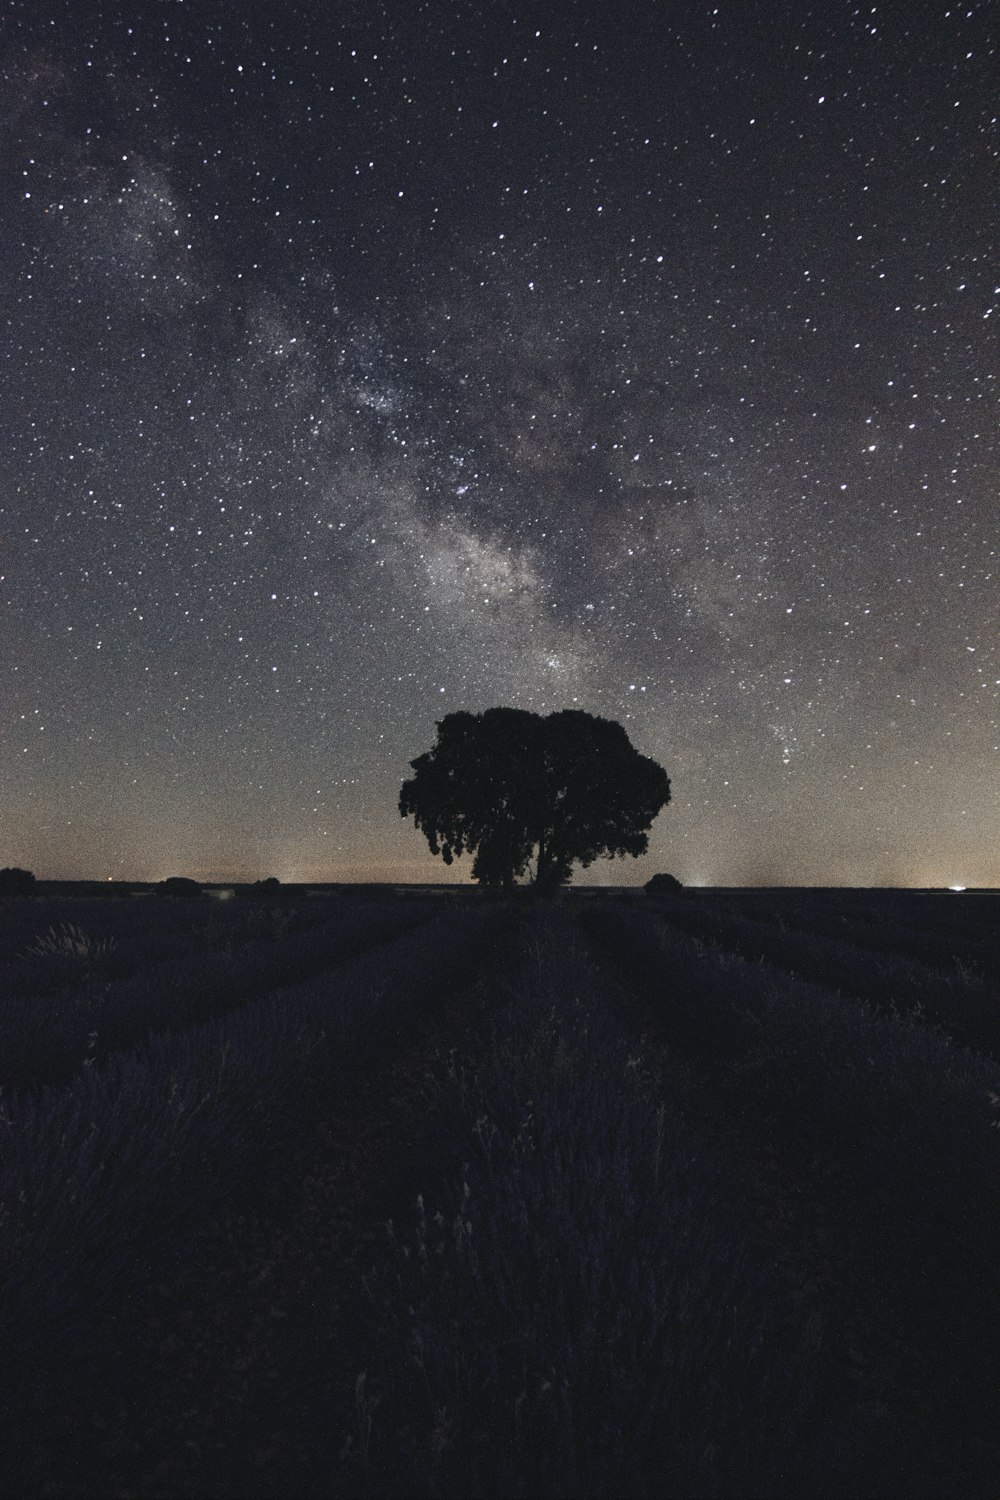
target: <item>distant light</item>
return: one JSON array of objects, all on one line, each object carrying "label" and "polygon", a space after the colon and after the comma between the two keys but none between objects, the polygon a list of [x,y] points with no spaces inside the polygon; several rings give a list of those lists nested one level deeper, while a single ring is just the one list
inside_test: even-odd
[{"label": "distant light", "polygon": [[960,893],[965,891],[966,887],[963,885],[950,885],[949,890],[956,893]]}]

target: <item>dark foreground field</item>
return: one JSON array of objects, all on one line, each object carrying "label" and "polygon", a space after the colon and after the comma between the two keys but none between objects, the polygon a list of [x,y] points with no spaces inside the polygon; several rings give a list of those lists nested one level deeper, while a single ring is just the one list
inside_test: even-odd
[{"label": "dark foreground field", "polygon": [[995,1496],[1000,1490],[1000,897],[857,892],[700,893],[660,900],[574,894],[551,906],[486,901],[456,891],[443,897],[332,893],[297,902],[48,896],[0,902],[0,1320],[0,1482],[3,1494],[59,1496]]}]

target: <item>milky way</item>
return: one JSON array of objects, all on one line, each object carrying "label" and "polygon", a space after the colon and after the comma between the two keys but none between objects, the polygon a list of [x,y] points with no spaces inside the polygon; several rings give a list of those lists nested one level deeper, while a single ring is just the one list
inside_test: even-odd
[{"label": "milky way", "polygon": [[645,861],[595,865],[586,879],[639,882],[659,868],[708,884],[1000,884],[1000,634],[997,365],[1000,300],[996,10],[986,4],[713,3],[534,6],[193,3],[11,0],[0,19],[1,568],[0,860],[55,878],[443,879],[447,873],[396,810],[399,784],[445,712],[507,704],[548,712],[573,705],[619,720],[674,783]]}]

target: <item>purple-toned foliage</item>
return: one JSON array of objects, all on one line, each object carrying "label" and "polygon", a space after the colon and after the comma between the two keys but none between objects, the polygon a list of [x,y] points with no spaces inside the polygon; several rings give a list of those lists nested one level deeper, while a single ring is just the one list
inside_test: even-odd
[{"label": "purple-toned foliage", "polygon": [[[1000,1064],[955,1045],[950,1039],[910,1019],[877,1012],[832,990],[704,945],[672,928],[655,927],[643,914],[608,907],[586,913],[585,924],[630,984],[654,1001],[662,1029],[688,1050],[728,1069],[729,1076],[753,1075],[758,1085],[757,1098],[807,1129],[815,1118],[817,1130],[843,1151],[854,1143],[869,1157],[871,1139],[891,1135],[877,1154],[880,1163],[899,1154],[889,1170],[893,1176],[908,1151],[918,1146],[924,1154],[910,1165],[919,1174],[935,1158],[968,1158],[966,1148],[978,1142],[981,1163],[1000,1161],[1000,1134],[992,1132],[991,1093],[1000,1093]],[[899,1146],[902,1131],[908,1144]]]},{"label": "purple-toned foliage", "polygon": [[906,944],[898,934],[894,944],[882,944],[876,928],[866,928],[862,946],[850,941],[855,929],[850,927],[842,937],[746,918],[737,903],[690,906],[672,903],[666,917],[670,926],[750,961],[762,961],[785,972],[864,1001],[881,1012],[921,1016],[926,1023],[939,1026],[961,1044],[979,1049],[1000,1059],[1000,989],[952,958],[947,973],[896,950]]},{"label": "purple-toned foliage", "polygon": [[[315,915],[309,928],[286,932],[286,914],[265,909],[243,913],[237,922],[216,922],[191,934],[175,930],[171,956],[117,978],[107,977],[105,956],[39,955],[37,964],[75,969],[75,981],[48,995],[8,993],[0,1003],[4,1045],[0,1060],[0,1080],[7,1088],[62,1081],[81,1067],[122,1048],[133,1047],[147,1035],[181,1029],[248,1003],[280,985],[295,984],[422,922],[435,911],[428,902],[399,908],[385,905],[333,903]],[[156,902],[154,912],[175,904]],[[109,940],[93,936],[94,944]]]},{"label": "purple-toned foliage", "polygon": [[[361,1212],[356,1226],[367,1275],[330,1265],[345,1313],[331,1346],[331,1393],[357,1382],[355,1402],[334,1394],[326,1411],[329,1463],[316,1493],[425,1495],[880,1496],[992,1494],[998,1353],[986,1314],[1000,1292],[999,1066],[921,1025],[792,975],[780,961],[751,961],[679,931],[641,899],[546,909],[427,901],[404,906],[422,925],[393,931],[390,906],[330,904],[340,920],[260,942],[250,931],[223,956],[207,941],[186,965],[199,981],[164,1028],[114,1052],[97,1045],[66,1083],[0,1094],[0,1315],[5,1327],[7,1475],[18,1473],[17,1442],[40,1449],[53,1401],[70,1399],[75,1372],[99,1370],[108,1312],[167,1260],[201,1215],[241,1215],[293,1188],[303,1141],[349,1078],[387,1076],[400,1056],[423,1060],[385,1107],[401,1125],[378,1172],[378,1197],[398,1205],[379,1243]],[[154,962],[116,990],[148,1019],[158,1004]],[[255,971],[225,1013],[199,1011],[207,973],[219,1005],[248,966]],[[778,933],[731,901],[726,933]],[[370,946],[317,967],[326,942],[349,933]],[[434,1028],[457,1012],[467,1026],[433,1055]],[[722,905],[694,895],[692,911]]]},{"label": "purple-toned foliage", "polygon": [[463,984],[509,916],[492,908],[437,918],[296,987],[274,991],[234,1012],[177,1034],[158,1036],[80,1072],[68,1086],[5,1094],[0,1122],[0,1224],[4,1236],[0,1269],[0,1323],[5,1329],[5,1378],[20,1403],[48,1400],[42,1381],[56,1368],[67,1378],[74,1350],[84,1347],[112,1291],[117,1297],[173,1237],[253,1173],[259,1156],[278,1153],[294,1135],[303,1099],[394,1052],[406,1035],[410,1016],[434,1007]]},{"label": "purple-toned foliage", "polygon": [[[584,920],[600,954],[631,992],[645,1001],[657,1035],[678,1047],[756,1137],[782,1156],[799,1184],[821,1184],[825,1202],[854,1227],[852,1276],[911,1332],[909,1378],[928,1387],[928,1369],[960,1370],[979,1395],[996,1388],[996,1341],[984,1334],[983,1313],[1000,1295],[1000,1143],[997,1108],[1000,1097],[1000,1065],[913,1021],[877,1013],[858,1002],[768,968],[706,947],[671,929],[655,929],[641,914],[608,907],[587,912]],[[940,1401],[947,1403],[947,1381],[940,1388]]]},{"label": "purple-toned foliage", "polygon": [[685,1117],[686,1087],[667,1057],[624,1034],[598,975],[572,948],[572,928],[548,918],[537,924],[519,970],[503,976],[516,998],[466,1048],[445,1058],[428,1096],[436,1102],[435,1135],[420,1146],[428,1171],[411,1223],[390,1229],[383,1255],[368,1277],[372,1322],[367,1381],[382,1402],[369,1448],[376,1484],[397,1494],[731,1495],[792,1492],[803,1422],[823,1423],[813,1408],[805,1342],[753,1231],[744,1190]]},{"label": "purple-toned foliage", "polygon": [[[895,913],[883,911],[877,901],[872,911],[841,921],[839,933],[831,922],[829,933],[885,953],[892,952],[912,960],[953,973],[959,967],[995,986],[1000,985],[1000,895],[966,895],[957,901],[953,895],[924,895]],[[815,911],[803,914],[802,925],[811,931],[828,932],[821,916]]]},{"label": "purple-toned foliage", "polygon": [[996,893],[933,893],[909,891],[750,892],[725,899],[725,906],[742,915],[836,938],[884,952],[897,952],[908,958],[951,970],[959,960],[988,980],[1000,981],[1000,900]]}]

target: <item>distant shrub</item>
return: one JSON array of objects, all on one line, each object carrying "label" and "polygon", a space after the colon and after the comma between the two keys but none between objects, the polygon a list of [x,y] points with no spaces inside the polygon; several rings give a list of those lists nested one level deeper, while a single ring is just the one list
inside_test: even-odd
[{"label": "distant shrub", "polygon": [[0,896],[20,896],[33,894],[36,887],[36,877],[32,872],[16,867],[7,867],[0,870]]},{"label": "distant shrub", "polygon": [[678,894],[683,892],[684,887],[678,878],[667,872],[659,872],[651,877],[644,887],[645,892],[651,896],[667,894]]},{"label": "distant shrub", "polygon": [[306,899],[306,891],[299,885],[283,885],[278,878],[271,876],[240,888],[238,893],[242,898],[258,902],[265,901],[272,906],[276,904],[285,907],[302,905]]},{"label": "distant shrub", "polygon": [[282,887],[277,877],[272,876],[236,887],[236,894],[239,899],[250,900],[259,900],[264,897],[274,899],[287,895],[287,889]]},{"label": "distant shrub", "polygon": [[168,897],[193,898],[202,896],[202,888],[199,883],[190,878],[174,876],[165,879],[154,887],[154,895]]}]

